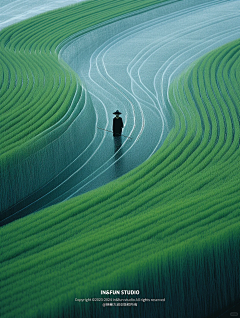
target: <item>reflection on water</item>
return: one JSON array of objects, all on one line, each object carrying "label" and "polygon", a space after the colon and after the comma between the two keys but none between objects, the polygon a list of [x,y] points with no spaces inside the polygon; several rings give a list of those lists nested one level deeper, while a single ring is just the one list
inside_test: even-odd
[{"label": "reflection on water", "polygon": [[121,150],[122,142],[122,137],[120,136],[115,136],[114,139],[114,145],[115,159],[118,159],[122,154],[122,148]]},{"label": "reflection on water", "polygon": [[114,144],[115,162],[115,173],[116,177],[118,177],[122,175],[123,163],[123,159],[122,154],[123,156],[122,141],[122,137],[120,136],[115,136],[114,139]]}]

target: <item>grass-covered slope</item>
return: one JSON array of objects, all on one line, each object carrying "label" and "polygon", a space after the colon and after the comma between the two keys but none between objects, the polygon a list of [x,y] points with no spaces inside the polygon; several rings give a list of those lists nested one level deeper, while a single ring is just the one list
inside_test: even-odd
[{"label": "grass-covered slope", "polygon": [[75,33],[109,19],[162,1],[151,0],[139,1],[116,1],[104,0],[100,2],[87,1],[77,5],[43,14],[39,16],[14,25],[1,31],[0,36],[1,72],[0,84],[1,89],[0,102],[1,122],[1,160],[8,160],[13,151],[20,151],[24,143],[51,127],[61,119],[66,114],[78,88],[81,94],[81,86],[77,87],[78,78],[63,62],[58,60],[58,53],[62,42]]},{"label": "grass-covered slope", "polygon": [[[175,125],[161,148],[146,162],[131,172],[106,186],[21,219],[1,228],[1,269],[0,274],[1,302],[1,317],[175,317],[205,317],[237,300],[240,296],[239,283],[240,204],[239,133],[239,55],[240,41],[235,41],[209,53],[191,66],[172,84],[169,93]],[[100,293],[104,289],[140,289],[140,298],[165,298],[165,302],[146,304],[139,302],[136,308],[103,308],[101,302],[78,303],[74,299],[102,297]]]},{"label": "grass-covered slope", "polygon": [[[91,114],[91,103],[84,88],[76,74],[59,58],[59,51],[63,44],[67,43],[68,39],[81,31],[122,15],[155,4],[160,4],[165,1],[150,0],[138,1],[129,0],[123,1],[101,0],[103,1],[85,1],[79,4],[40,15],[4,29],[0,33],[0,115],[1,119],[0,132],[0,212],[4,211],[37,190],[53,178],[83,151],[91,140],[95,129],[93,109]],[[86,105],[88,109],[89,131],[81,140],[80,127],[83,131],[82,121],[86,122],[86,118],[80,118],[81,112]],[[78,120],[79,130],[75,131],[72,124]],[[1,219],[8,216],[6,212],[1,215]],[[70,128],[74,131],[69,134]]]}]

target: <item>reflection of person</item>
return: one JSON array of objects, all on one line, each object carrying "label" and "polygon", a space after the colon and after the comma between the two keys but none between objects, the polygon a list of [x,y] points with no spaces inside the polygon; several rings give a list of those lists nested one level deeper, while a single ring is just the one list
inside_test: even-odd
[{"label": "reflection of person", "polygon": [[123,122],[121,117],[118,116],[121,114],[117,109],[117,111],[112,114],[114,114],[117,116],[113,118],[113,135],[114,137],[119,136],[121,136],[123,126]]}]

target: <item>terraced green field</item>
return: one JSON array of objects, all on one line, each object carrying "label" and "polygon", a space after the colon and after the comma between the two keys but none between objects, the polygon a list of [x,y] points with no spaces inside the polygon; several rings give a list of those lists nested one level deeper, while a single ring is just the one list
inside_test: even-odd
[{"label": "terraced green field", "polygon": [[[10,207],[36,191],[59,173],[70,162],[76,158],[76,151],[82,147],[83,140],[75,146],[81,135],[69,136],[60,141],[58,137],[66,133],[86,105],[88,109],[88,117],[92,116],[89,120],[89,134],[85,137],[87,145],[90,141],[96,125],[91,109],[91,103],[85,88],[78,77],[58,55],[61,47],[87,29],[102,25],[109,19],[117,18],[134,10],[138,10],[150,5],[159,4],[158,0],[141,1],[137,3],[133,1],[127,1],[123,3],[119,1],[104,0],[97,4],[93,1],[84,2],[79,5],[65,8],[50,12],[9,27],[0,32],[1,75],[0,112],[1,120],[0,135],[0,171],[1,175],[0,186],[2,190],[0,196],[0,212],[5,211]],[[8,212],[4,212],[1,219],[9,216]],[[80,119],[78,126],[83,124]]]},{"label": "terraced green field", "polygon": [[[239,100],[239,58],[240,41],[237,40],[211,52],[193,64],[172,83],[168,94],[175,124],[161,148],[147,161],[126,175],[103,187],[26,217],[1,228],[0,317],[205,317],[239,299],[239,240],[240,211],[239,160]],[[50,66],[56,75],[39,78],[39,85],[61,90],[59,105],[48,91],[45,109],[47,119],[42,124],[43,131],[50,128],[66,113],[77,86],[81,95],[81,87],[74,73],[65,66],[57,63],[57,50],[63,38],[59,31],[60,25],[55,25],[56,30],[49,31],[45,20],[49,41],[40,42],[40,34],[35,46],[29,44],[26,36],[22,37],[15,33],[16,26],[5,30],[0,34],[3,41],[1,52],[9,49],[8,59],[4,57],[5,73],[9,79],[9,88],[2,76],[3,91],[10,99],[10,91],[22,96],[23,104],[16,105],[16,113],[21,114],[25,99],[35,91],[34,71],[40,60],[35,54],[39,50],[46,59],[45,69],[39,68],[46,74]],[[139,303],[137,307],[103,308],[101,302],[80,303],[74,299],[102,297],[101,290],[124,290],[140,290],[140,298],[165,298],[165,302],[159,302],[155,304]],[[3,167],[18,150],[24,158],[25,152],[24,145],[16,137],[9,120],[9,136],[4,144],[5,154],[2,158]],[[21,24],[21,28],[29,30],[29,23],[35,25],[46,19],[62,13],[64,18],[77,8],[84,14],[83,7],[87,4],[54,12]],[[28,52],[36,66],[32,68],[33,77],[18,73],[21,54]],[[126,1],[130,7],[114,7],[113,14],[122,14],[127,10],[135,9],[134,1]],[[18,122],[16,116],[16,128],[20,136],[25,134],[24,119]],[[25,76],[32,87],[29,93],[21,89],[26,80],[14,81]],[[32,119],[32,134],[36,134],[41,116]],[[55,103],[58,110],[54,110],[60,117],[48,115]],[[68,78],[63,86],[55,84],[57,79]],[[20,70],[27,69],[25,57]],[[43,108],[40,97],[37,111]],[[73,35],[78,30],[69,26]],[[111,1],[100,1],[106,5],[111,5]],[[96,21],[104,18],[102,12]],[[73,90],[67,88],[70,80]],[[19,59],[14,57],[19,49]],[[27,108],[24,117],[28,118]],[[93,10],[99,11],[94,5]],[[49,34],[55,34],[51,39]]]},{"label": "terraced green field", "polygon": [[24,144],[41,133],[53,128],[60,119],[65,120],[70,116],[69,106],[74,99],[72,107],[76,106],[76,95],[81,96],[81,86],[77,86],[81,81],[76,75],[63,61],[58,59],[58,53],[65,40],[69,37],[81,31],[110,19],[124,14],[160,2],[155,0],[134,2],[135,1],[126,1],[123,6],[120,1],[114,1],[105,0],[97,5],[92,1],[88,1],[78,6],[71,6],[32,18],[7,28],[0,33],[1,61],[1,116],[2,120],[1,133],[1,164],[3,164],[13,156],[14,152],[22,151],[22,156],[26,157]]}]

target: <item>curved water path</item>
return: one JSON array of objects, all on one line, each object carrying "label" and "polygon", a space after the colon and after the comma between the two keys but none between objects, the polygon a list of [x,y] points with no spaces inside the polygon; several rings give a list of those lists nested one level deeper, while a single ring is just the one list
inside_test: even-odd
[{"label": "curved water path", "polygon": [[[15,206],[14,209],[21,212],[21,216],[37,210],[45,206],[62,201],[90,190],[109,182],[126,173],[146,160],[160,147],[172,126],[170,107],[168,103],[168,88],[174,77],[180,74],[182,70],[199,57],[215,48],[240,37],[240,29],[239,25],[240,7],[239,1],[201,1],[181,1],[160,7],[156,7],[149,11],[109,23],[67,42],[61,51],[61,57],[77,72],[89,91],[92,99],[97,119],[94,138],[82,154],[60,173],[58,177],[37,193]],[[113,113],[117,108],[121,111],[125,126],[123,134],[132,138],[114,139],[111,133],[101,129],[111,130]]]},{"label": "curved water path", "polygon": [[[156,8],[152,11],[111,24],[76,39],[62,52],[62,57],[79,75],[86,85],[91,94],[95,108],[97,120],[96,126],[111,131],[113,113],[117,108],[122,111],[125,124],[124,134],[133,138],[130,140],[122,137],[120,149],[115,153],[116,146],[112,137],[109,133],[96,129],[96,138],[98,146],[87,168],[92,173],[85,179],[69,191],[69,197],[80,193],[112,180],[133,168],[151,156],[162,144],[172,125],[167,93],[171,80],[193,61],[209,51],[240,36],[238,24],[239,18],[239,4],[235,1],[213,1],[195,6],[196,1],[187,1],[183,3],[174,3],[162,8]],[[85,53],[83,57],[81,52]]]}]

